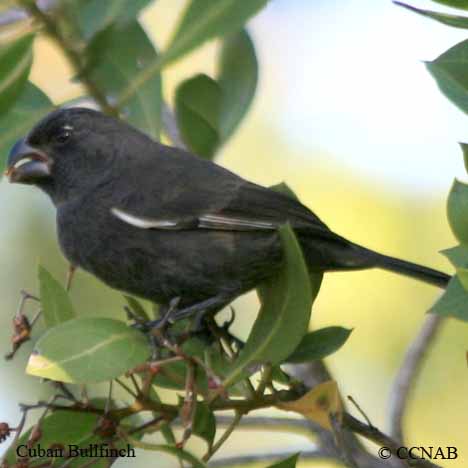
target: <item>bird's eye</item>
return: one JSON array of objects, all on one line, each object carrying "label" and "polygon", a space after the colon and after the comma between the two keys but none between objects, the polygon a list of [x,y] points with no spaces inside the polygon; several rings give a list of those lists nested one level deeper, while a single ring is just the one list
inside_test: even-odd
[{"label": "bird's eye", "polygon": [[56,135],[54,139],[57,143],[61,144],[65,143],[69,139],[71,135],[71,131],[67,130],[64,130]]}]

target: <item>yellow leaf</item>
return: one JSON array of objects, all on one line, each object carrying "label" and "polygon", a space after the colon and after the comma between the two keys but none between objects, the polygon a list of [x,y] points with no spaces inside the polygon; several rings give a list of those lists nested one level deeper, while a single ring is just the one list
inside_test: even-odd
[{"label": "yellow leaf", "polygon": [[299,413],[308,419],[318,424],[324,428],[332,431],[333,429],[330,419],[331,414],[340,422],[341,422],[343,408],[337,384],[335,381],[330,380],[316,386],[303,396],[297,400],[293,401],[280,403],[276,405],[279,408],[288,411],[293,411]]}]

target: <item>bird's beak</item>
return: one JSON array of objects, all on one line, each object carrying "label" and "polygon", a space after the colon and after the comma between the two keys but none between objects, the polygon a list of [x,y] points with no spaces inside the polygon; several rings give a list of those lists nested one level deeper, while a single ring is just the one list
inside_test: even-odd
[{"label": "bird's beak", "polygon": [[50,168],[51,164],[50,158],[42,151],[29,145],[24,139],[20,139],[13,147],[10,152],[7,162],[7,169],[5,173],[11,183],[15,183],[32,184],[39,180],[51,176]]}]

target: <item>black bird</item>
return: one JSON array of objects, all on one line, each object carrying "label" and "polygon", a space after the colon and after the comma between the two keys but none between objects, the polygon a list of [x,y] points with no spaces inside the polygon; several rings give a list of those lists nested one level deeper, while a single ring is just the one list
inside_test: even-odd
[{"label": "black bird", "polygon": [[56,110],[44,118],[9,153],[7,174],[11,182],[36,185],[49,195],[57,209],[58,238],[65,257],[75,266],[92,273],[110,286],[164,305],[178,303],[173,320],[220,309],[241,294],[254,288],[277,271],[283,259],[277,228],[288,221],[296,232],[310,271],[342,271],[378,267],[415,278],[442,287],[446,286],[450,276],[432,269],[380,254],[353,243],[334,233],[309,209],[294,199],[250,182],[215,164],[183,150],[158,143],[124,122],[84,107]]}]

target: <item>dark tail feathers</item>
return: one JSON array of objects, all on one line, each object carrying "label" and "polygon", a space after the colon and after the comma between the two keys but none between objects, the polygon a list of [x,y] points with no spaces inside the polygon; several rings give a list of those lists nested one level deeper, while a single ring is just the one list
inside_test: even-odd
[{"label": "dark tail feathers", "polygon": [[451,277],[445,273],[423,266],[399,259],[373,252],[375,256],[376,262],[375,266],[387,270],[423,281],[437,286],[445,289]]}]

